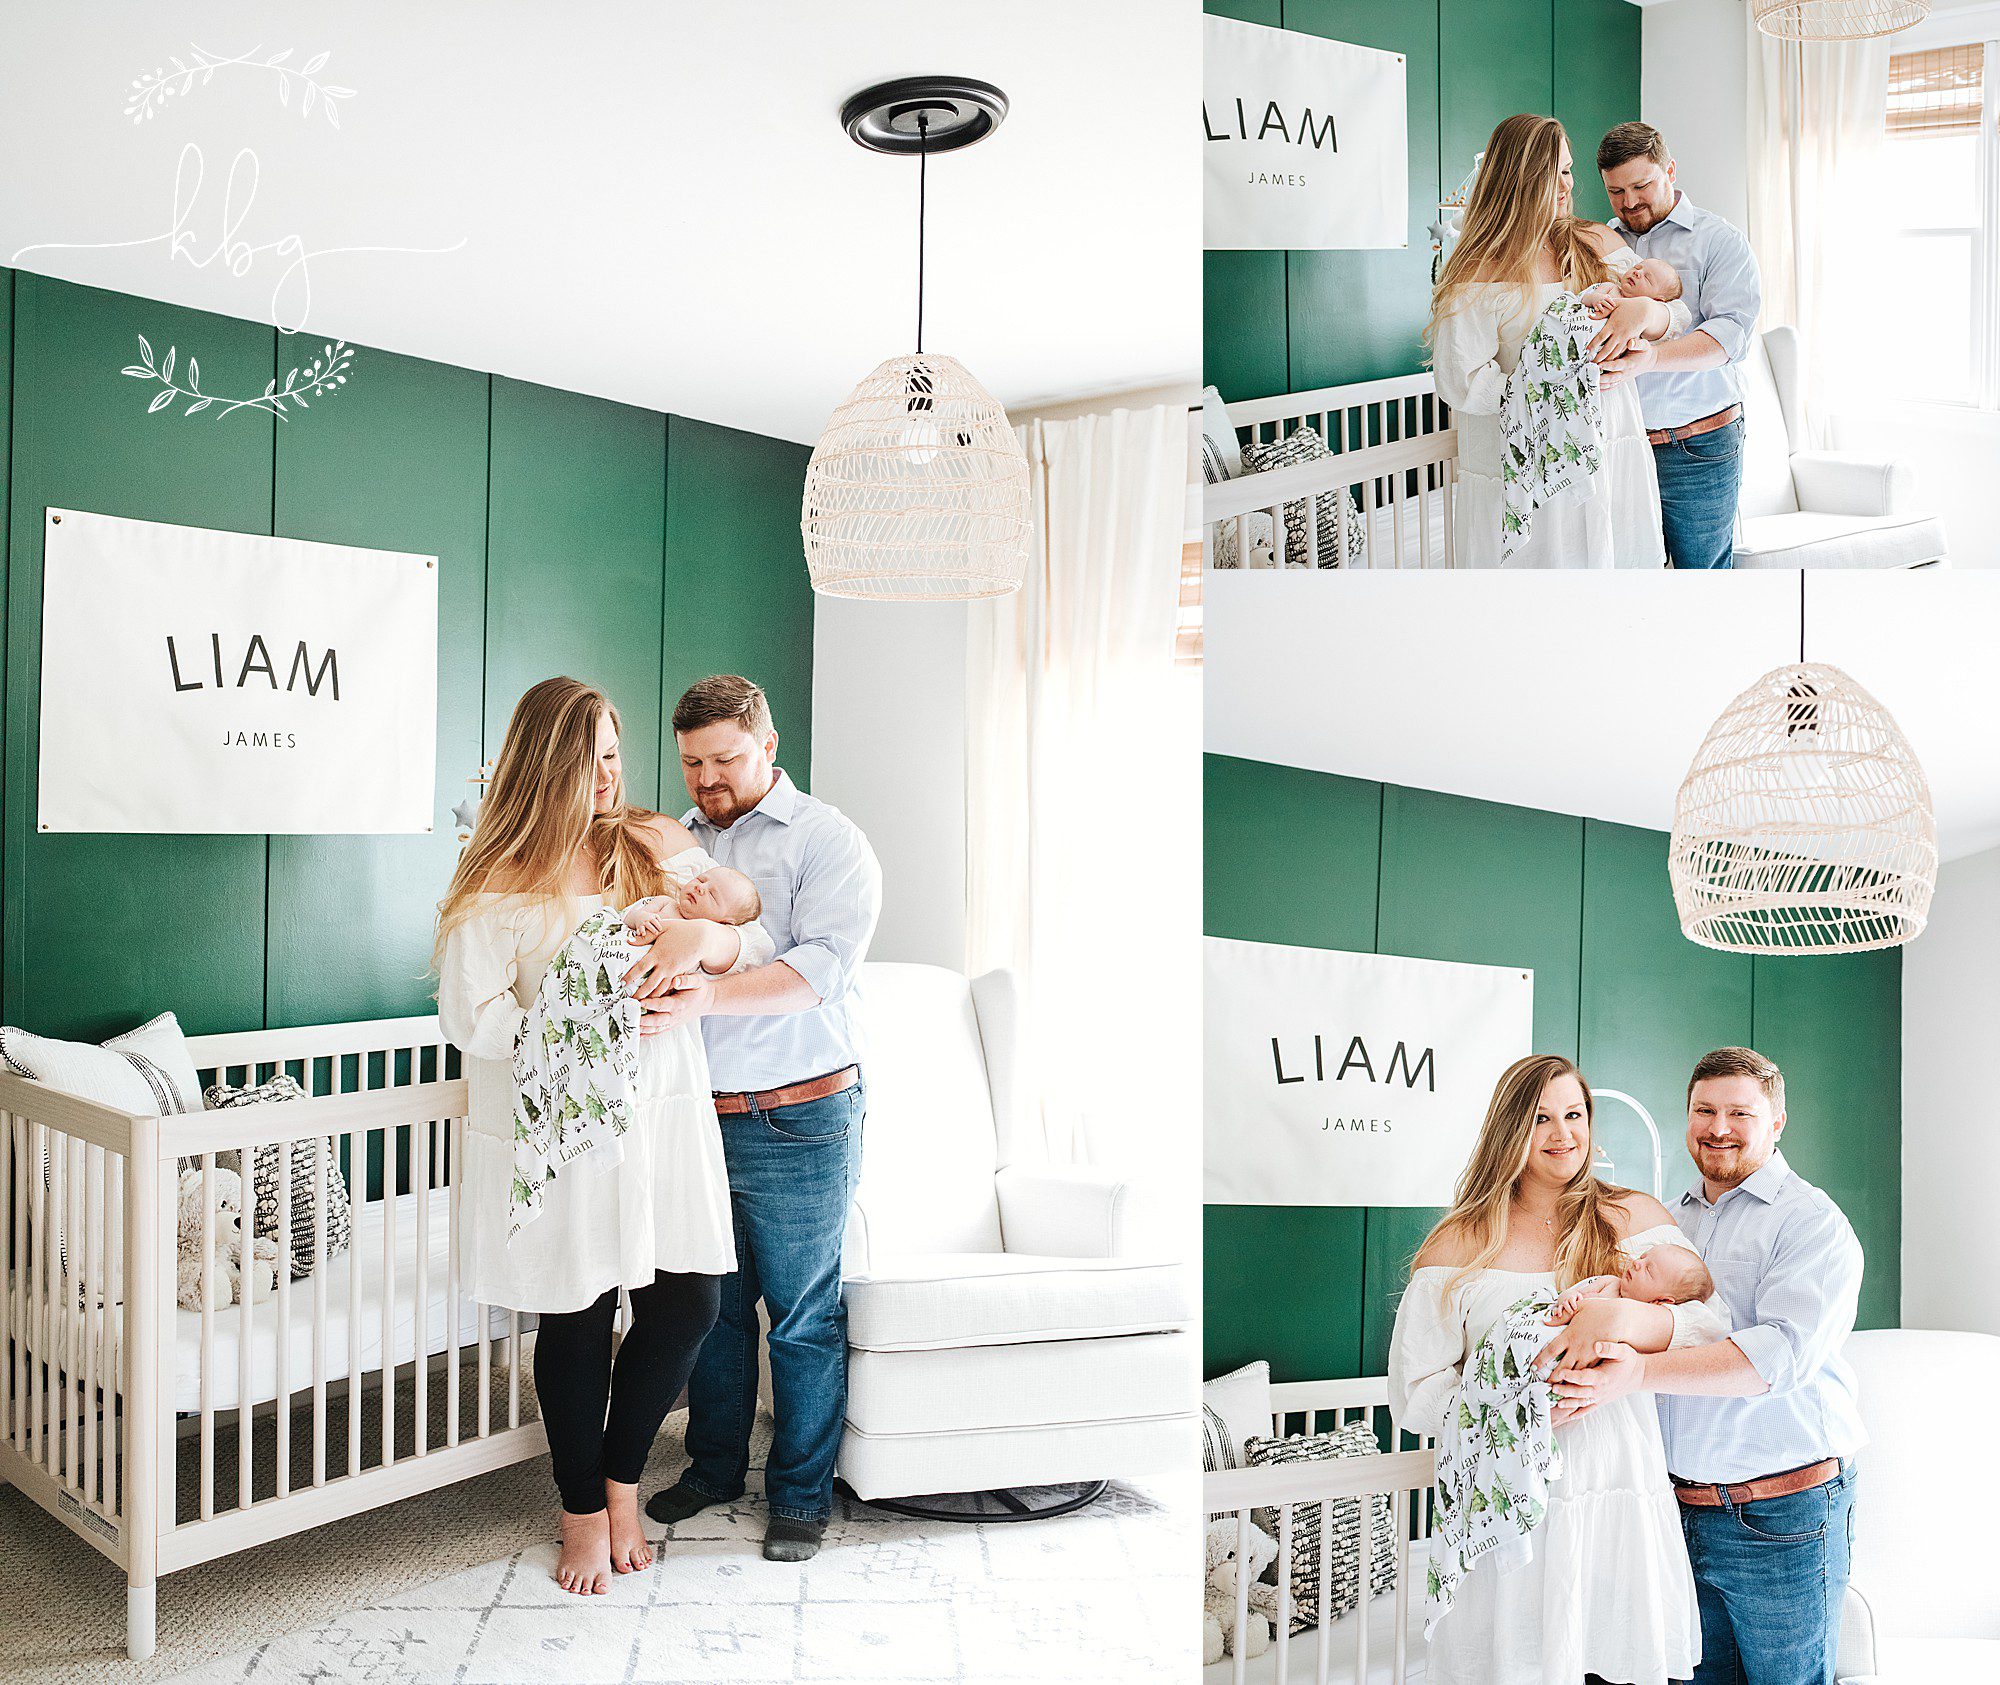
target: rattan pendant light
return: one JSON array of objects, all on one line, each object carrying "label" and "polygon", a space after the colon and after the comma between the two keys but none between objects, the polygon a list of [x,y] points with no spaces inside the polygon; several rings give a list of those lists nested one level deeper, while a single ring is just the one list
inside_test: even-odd
[{"label": "rattan pendant light", "polygon": [[846,103],[841,120],[850,137],[870,151],[918,156],[919,169],[917,320],[915,353],[889,358],[870,373],[832,414],[812,454],[805,479],[801,526],[813,589],[827,595],[888,600],[939,600],[993,597],[1017,590],[1022,583],[1029,535],[1029,476],[1025,455],[1003,408],[955,358],[923,350],[923,242],[928,156],[974,143],[995,130],[1008,108],[1000,89],[961,78],[919,77],[870,88]]},{"label": "rattan pendant light", "polygon": [[1732,701],[1709,730],[1678,793],[1668,864],[1683,934],[1704,947],[1757,954],[1842,953],[1897,946],[1919,935],[1927,921],[1939,860],[1932,800],[1926,774],[1896,720],[1843,669],[1804,659],[1804,575],[1801,571],[1800,659],[1767,672]]},{"label": "rattan pendant light", "polygon": [[1813,42],[1834,42],[1873,38],[1897,33],[1926,19],[1931,13],[1931,0],[1754,0],[1754,15],[1759,31],[1780,39]]}]

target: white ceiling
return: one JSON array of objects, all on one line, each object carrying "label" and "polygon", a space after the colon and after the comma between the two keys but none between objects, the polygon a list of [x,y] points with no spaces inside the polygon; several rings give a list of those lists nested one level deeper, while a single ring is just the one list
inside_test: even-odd
[{"label": "white ceiling", "polygon": [[[571,0],[347,0],[339,7],[276,7],[267,0],[201,0],[167,9],[147,0],[0,1],[0,263],[250,319],[269,320],[284,258],[266,251],[239,277],[214,261],[231,159],[254,152],[260,183],[236,230],[249,245],[463,247],[443,254],[347,253],[311,263],[310,331],[805,441],[871,366],[912,347],[917,166],[860,151],[838,127],[842,100],[870,82],[929,71],[971,76],[1001,85],[1013,106],[997,136],[931,166],[926,346],[959,357],[1009,408],[1193,380],[1199,359],[1199,130],[1186,119],[1199,84],[1198,0],[704,0]],[[221,55],[292,50],[292,67],[327,52],[318,80],[351,88],[336,130],[269,72],[228,67],[136,126],[122,111],[133,81],[195,45]],[[178,261],[159,243],[106,247],[159,234],[172,224],[176,163],[186,144],[201,148],[207,179],[184,225],[194,238]],[[107,249],[21,251],[47,242]]]},{"label": "white ceiling", "polygon": [[[1434,574],[1209,573],[1206,603],[1205,744],[1210,751],[1668,830],[1676,791],[1709,726],[1733,695],[1798,652],[1799,574],[1687,575],[1552,572]],[[1843,667],[1898,718],[1928,774],[1946,859],[2000,845],[2000,735],[1988,692],[2000,643],[2000,575],[1934,570],[1913,574],[1812,573],[1807,580],[1807,656]]]}]

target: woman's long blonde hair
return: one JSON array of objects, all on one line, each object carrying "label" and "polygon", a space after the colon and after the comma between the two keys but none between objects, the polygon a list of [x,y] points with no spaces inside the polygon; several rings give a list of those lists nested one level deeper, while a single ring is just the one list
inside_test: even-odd
[{"label": "woman's long blonde hair", "polygon": [[[1587,1122],[1594,1133],[1594,1096],[1580,1069],[1566,1057],[1545,1054],[1528,1056],[1509,1066],[1496,1084],[1476,1145],[1457,1185],[1454,1204],[1425,1240],[1425,1246],[1446,1237],[1471,1246],[1472,1256],[1457,1268],[1445,1287],[1447,1296],[1500,1255],[1508,1240],[1510,1205],[1515,1186],[1528,1164],[1539,1101],[1548,1084],[1564,1075],[1574,1077],[1583,1092]],[[1591,1139],[1587,1133],[1582,1166],[1560,1192],[1554,1226],[1556,1241],[1555,1271],[1560,1288],[1617,1269],[1619,1237],[1608,1208],[1630,1190],[1600,1182],[1591,1169]]]},{"label": "woman's long blonde hair", "polygon": [[1558,213],[1561,154],[1567,137],[1561,124],[1553,118],[1522,113],[1505,119],[1493,132],[1476,173],[1461,232],[1434,288],[1431,318],[1425,333],[1426,344],[1433,344],[1439,323],[1455,308],[1461,291],[1478,282],[1498,282],[1519,288],[1522,313],[1534,309],[1536,258],[1545,242],[1553,247],[1567,288],[1575,290],[1609,279],[1609,268],[1584,232],[1593,225],[1572,215]]},{"label": "woman's long blonde hair", "polygon": [[588,850],[599,891],[616,905],[664,890],[664,878],[642,828],[658,815],[626,803],[622,768],[609,810],[596,812],[597,738],[601,720],[608,716],[615,732],[620,725],[618,712],[604,692],[571,677],[555,677],[538,682],[522,695],[513,712],[474,830],[439,905],[432,969],[439,967],[447,937],[474,911],[474,898],[485,891],[504,891],[539,901],[548,914],[565,899],[570,865],[580,847]]}]

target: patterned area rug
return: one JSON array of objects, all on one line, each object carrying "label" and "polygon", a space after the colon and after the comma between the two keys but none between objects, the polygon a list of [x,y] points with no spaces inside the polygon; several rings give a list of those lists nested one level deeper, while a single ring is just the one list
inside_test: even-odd
[{"label": "patterned area rug", "polygon": [[760,1504],[727,1505],[655,1534],[660,1540],[653,1570],[615,1580],[611,1593],[584,1601],[560,1592],[551,1577],[557,1549],[548,1541],[178,1675],[181,1685],[305,1685],[530,1685],[706,1685],[788,1685],[788,1681],[947,1682],[983,1685],[1084,1680],[1097,1685],[1193,1679],[1197,1660],[1196,1492],[1191,1481],[1141,1488],[1114,1485],[1094,1506],[1047,1522],[954,1524],[908,1521],[848,1500],[835,1517],[820,1556],[805,1565],[770,1564],[758,1554],[765,1518]]}]

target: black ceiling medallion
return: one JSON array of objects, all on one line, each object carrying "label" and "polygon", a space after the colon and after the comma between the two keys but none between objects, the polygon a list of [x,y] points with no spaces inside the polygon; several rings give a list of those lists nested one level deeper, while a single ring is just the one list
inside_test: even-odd
[{"label": "black ceiling medallion", "polygon": [[890,154],[941,153],[967,147],[993,134],[1009,110],[1007,96],[993,84],[965,77],[916,76],[874,85],[852,96],[842,107],[841,124],[854,143],[873,151]]}]

